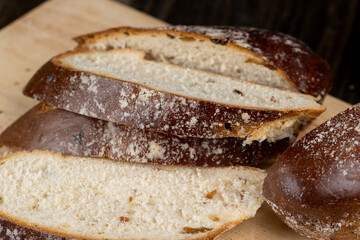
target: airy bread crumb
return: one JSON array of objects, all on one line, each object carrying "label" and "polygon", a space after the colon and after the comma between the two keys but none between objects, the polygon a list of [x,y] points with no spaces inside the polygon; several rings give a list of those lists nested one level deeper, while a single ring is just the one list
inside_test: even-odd
[{"label": "airy bread crumb", "polygon": [[[111,160],[68,156],[64,157],[59,154],[52,154],[48,152],[35,151],[10,154],[0,162],[0,195],[3,200],[0,205],[0,217],[15,219],[32,226],[37,226],[48,231],[87,238],[100,239],[182,239],[202,236],[221,232],[227,228],[249,217],[254,216],[263,201],[262,196],[262,186],[265,174],[262,170],[245,167],[209,168],[169,166],[164,166],[115,162]],[[211,198],[207,197],[209,193],[216,191]]]}]

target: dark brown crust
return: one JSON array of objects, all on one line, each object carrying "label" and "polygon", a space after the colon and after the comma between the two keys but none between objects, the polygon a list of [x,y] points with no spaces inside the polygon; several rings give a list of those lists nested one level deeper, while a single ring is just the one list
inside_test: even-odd
[{"label": "dark brown crust", "polygon": [[268,172],[263,189],[265,198],[282,220],[301,234],[317,239],[360,239],[360,125],[360,104],[357,104],[334,117],[309,133],[284,152]]},{"label": "dark brown crust", "polygon": [[[103,75],[98,75],[65,67],[59,66],[62,55],[47,63],[37,72],[23,90],[25,95],[44,102],[50,105],[73,112],[107,121],[147,130],[164,133],[172,135],[205,138],[244,137],[256,130],[263,129],[269,124],[275,125],[292,118],[301,118],[304,122],[320,114],[324,109],[320,107],[312,109],[280,110],[272,109],[259,109],[234,106],[185,97],[165,92],[154,90],[138,84],[119,80]],[[96,91],[90,88],[96,86]],[[247,118],[242,117],[246,114]]]},{"label": "dark brown crust", "polygon": [[[11,125],[0,136],[0,146],[22,150],[47,150],[69,155],[92,157],[106,157],[116,160],[169,165],[216,166],[246,165],[253,166],[267,159],[274,157],[286,149],[290,143],[287,138],[274,143],[262,142],[255,142],[243,146],[243,140],[236,138],[214,139],[204,139],[185,137],[179,137],[141,130],[87,117],[63,110],[49,107],[44,104],[39,104],[30,110]],[[153,147],[160,147],[159,151]],[[159,154],[151,154],[152,151]]]},{"label": "dark brown crust", "polygon": [[[86,44],[94,41],[99,38],[116,33],[126,32],[133,33],[147,34],[164,32],[168,34],[173,34],[183,36],[190,36],[209,40],[214,43],[236,48],[238,50],[247,50],[264,61],[264,65],[274,70],[278,69],[288,81],[290,85],[295,85],[301,92],[315,96],[320,103],[331,86],[332,80],[328,65],[318,56],[304,43],[290,36],[280,33],[262,29],[241,27],[219,26],[204,27],[202,26],[169,26],[158,28],[140,28],[122,27],[85,35],[75,38],[79,45],[78,48],[86,48]],[[212,36],[212,31],[216,31],[216,37]]]},{"label": "dark brown crust", "polygon": [[16,240],[14,239],[23,240],[31,240],[29,239],[36,240],[66,240],[70,238],[61,237],[57,236],[37,230],[32,229],[12,222],[4,219],[0,217],[0,238],[3,240]]}]

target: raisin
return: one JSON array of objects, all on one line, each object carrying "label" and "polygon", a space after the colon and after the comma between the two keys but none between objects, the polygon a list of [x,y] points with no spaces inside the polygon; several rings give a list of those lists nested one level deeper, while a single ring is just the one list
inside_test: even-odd
[{"label": "raisin", "polygon": [[230,131],[232,131],[231,123],[226,123],[224,124],[226,129]]},{"label": "raisin", "polygon": [[217,190],[215,190],[206,194],[206,198],[211,199],[213,199],[214,196],[217,192]]},{"label": "raisin", "polygon": [[223,39],[212,38],[211,41],[216,44],[225,45],[227,44],[227,40]]},{"label": "raisin", "polygon": [[121,216],[120,215],[119,220],[124,223],[124,222],[128,222],[131,220],[127,217]]},{"label": "raisin", "polygon": [[269,69],[275,71],[273,70],[277,70],[278,69],[274,66],[270,64],[263,64],[265,67]]},{"label": "raisin", "polygon": [[235,89],[232,91],[236,94],[240,94],[238,95],[244,96],[244,95],[240,90],[236,89]]},{"label": "raisin", "polygon": [[190,42],[195,41],[195,38],[193,37],[184,36],[179,38],[181,41]]},{"label": "raisin", "polygon": [[212,230],[211,228],[202,227],[198,228],[186,227],[183,228],[183,233],[188,234],[194,234],[206,232]]}]

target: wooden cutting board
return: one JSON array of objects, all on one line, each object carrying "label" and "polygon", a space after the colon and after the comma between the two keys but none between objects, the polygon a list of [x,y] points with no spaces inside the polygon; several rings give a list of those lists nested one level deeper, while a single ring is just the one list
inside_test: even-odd
[{"label": "wooden cutting board", "polygon": [[[28,14],[9,25],[0,31],[0,131],[2,131],[22,114],[36,104],[34,100],[24,97],[21,92],[23,87],[38,68],[53,56],[60,53],[73,48],[75,44],[71,39],[75,36],[86,33],[122,25],[143,27],[162,26],[167,24],[121,4],[108,0],[52,0],[43,4]],[[308,239],[299,235],[282,223],[265,203],[255,217],[240,224],[235,228],[222,234],[218,239],[269,240]],[[324,103],[328,110],[314,121],[303,134],[351,105],[328,95]]]}]

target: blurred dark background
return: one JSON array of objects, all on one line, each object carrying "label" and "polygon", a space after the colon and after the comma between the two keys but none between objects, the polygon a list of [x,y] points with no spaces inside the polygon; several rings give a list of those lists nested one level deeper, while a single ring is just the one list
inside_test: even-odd
[{"label": "blurred dark background", "polygon": [[[323,0],[319,1],[313,0],[116,0],[172,24],[203,25],[230,25],[249,26],[274,30],[289,34],[302,40],[327,61],[331,68],[334,81],[331,94],[352,104],[360,102],[360,76],[356,72],[357,66],[360,62],[358,58],[360,54],[360,0]],[[1,28],[46,0],[0,0],[0,28]]]}]

